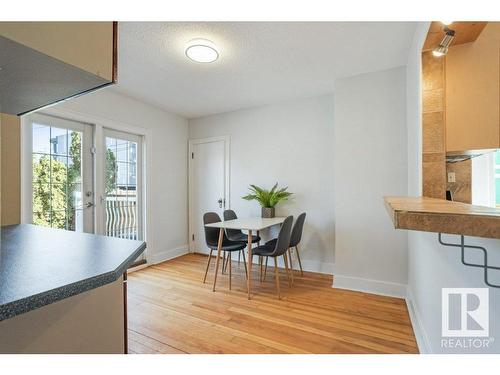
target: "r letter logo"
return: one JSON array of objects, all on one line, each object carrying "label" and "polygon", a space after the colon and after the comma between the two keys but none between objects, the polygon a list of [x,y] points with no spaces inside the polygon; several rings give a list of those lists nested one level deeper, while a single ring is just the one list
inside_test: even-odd
[{"label": "r letter logo", "polygon": [[442,288],[442,337],[489,337],[489,288]]}]

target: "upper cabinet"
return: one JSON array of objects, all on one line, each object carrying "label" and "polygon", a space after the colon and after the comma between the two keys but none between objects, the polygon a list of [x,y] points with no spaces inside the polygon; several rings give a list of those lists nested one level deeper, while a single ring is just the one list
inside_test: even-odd
[{"label": "upper cabinet", "polygon": [[445,96],[446,152],[457,151],[500,148],[500,22],[489,22],[475,41],[450,47],[445,59]]},{"label": "upper cabinet", "polygon": [[0,22],[0,112],[12,114],[22,114],[109,84],[115,83],[117,79],[117,24],[113,22]]}]

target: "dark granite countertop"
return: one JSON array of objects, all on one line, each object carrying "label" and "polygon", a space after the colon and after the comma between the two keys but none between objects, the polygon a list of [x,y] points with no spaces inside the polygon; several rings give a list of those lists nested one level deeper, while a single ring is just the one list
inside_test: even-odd
[{"label": "dark granite countertop", "polygon": [[40,227],[32,225],[23,224],[2,227],[0,247],[0,321],[7,319],[66,298],[104,285],[116,281],[146,248],[146,242],[128,240]]}]

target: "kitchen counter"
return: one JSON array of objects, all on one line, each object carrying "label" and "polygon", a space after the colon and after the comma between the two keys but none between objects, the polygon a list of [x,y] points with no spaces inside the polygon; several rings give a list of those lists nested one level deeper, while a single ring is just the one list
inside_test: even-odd
[{"label": "kitchen counter", "polygon": [[41,227],[32,225],[14,225],[1,227],[0,268],[0,321],[11,318],[53,303],[114,282],[119,279],[126,270],[146,248],[145,242],[128,240]]},{"label": "kitchen counter", "polygon": [[457,202],[425,197],[384,197],[385,204],[396,229],[403,229],[432,232],[500,239],[500,209],[488,207],[478,206]]}]

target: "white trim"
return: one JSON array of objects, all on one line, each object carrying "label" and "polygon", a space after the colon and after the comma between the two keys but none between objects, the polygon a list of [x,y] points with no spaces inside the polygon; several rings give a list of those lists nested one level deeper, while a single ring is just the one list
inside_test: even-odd
[{"label": "white trim", "polygon": [[150,261],[148,261],[148,265],[156,264],[164,262],[181,256],[189,253],[189,251],[188,244],[172,249],[164,250],[153,254]]},{"label": "white trim", "polygon": [[[82,169],[82,202],[87,199],[84,194],[85,191],[93,191],[94,187],[93,175],[92,177],[94,160],[90,150],[93,145],[93,125],[83,121],[79,121],[67,119],[52,115],[37,113],[31,113],[21,117],[21,215],[21,223],[27,224],[31,224],[33,219],[33,209],[32,205],[33,195],[33,167],[32,163],[33,153],[33,124],[38,123],[47,126],[70,130],[82,133],[82,153],[81,157]],[[87,207],[83,206],[83,231],[89,233],[94,231],[94,216]],[[95,203],[92,199],[90,203]]]},{"label": "white trim", "polygon": [[[143,192],[145,204],[143,208],[144,226],[144,239],[148,244],[145,253],[146,260],[148,260],[150,254],[154,254],[155,245],[153,242],[153,235],[151,227],[152,220],[151,213],[151,183],[152,159],[152,143],[153,135],[151,130],[127,123],[89,114],[83,112],[55,107],[43,109],[42,113],[69,119],[70,120],[78,121],[94,125],[94,144],[96,148],[96,152],[102,151],[102,144],[97,140],[102,139],[103,128],[111,129],[139,135],[143,137],[143,154],[144,158],[143,179]],[[99,187],[101,175],[97,172],[101,166],[96,161],[94,171],[94,179],[95,187]],[[97,196],[98,190],[94,190]]]},{"label": "white trim", "polygon": [[[334,263],[325,262],[317,261],[313,260],[301,259],[302,266],[304,271],[312,272],[331,275],[334,273]],[[299,270],[299,266],[295,260],[294,262],[294,268]]]},{"label": "white trim", "polygon": [[32,128],[31,123],[27,115],[21,117],[21,132],[20,136],[21,140],[21,153],[20,157],[21,167],[21,223],[26,224],[31,224],[33,216],[32,209],[32,178],[33,180],[32,171]]},{"label": "white trim", "polygon": [[407,293],[406,303],[414,333],[416,339],[420,354],[432,354],[432,351],[429,338],[425,330],[416,305],[410,288],[408,288]]},{"label": "white trim", "polygon": [[[311,260],[307,260],[301,259],[302,266],[304,272],[308,272],[319,273],[323,274],[332,275],[334,268],[334,264],[332,263]],[[296,256],[292,255],[293,264],[293,268],[296,272],[300,272],[300,268]],[[284,262],[282,257],[278,257],[278,268],[284,269],[285,267]],[[232,259],[237,262],[238,258],[238,252],[232,252]],[[252,264],[258,265],[259,259],[258,255],[254,257]],[[274,261],[270,258],[268,262],[268,267],[274,267]],[[197,254],[209,256],[209,250],[205,253],[199,252],[194,252]],[[213,257],[216,257],[217,252],[215,249],[212,254]],[[247,257],[246,248],[245,250],[245,257]],[[243,261],[240,256],[240,261]]]},{"label": "white trim", "polygon": [[137,266],[127,269],[127,274],[129,274],[146,268],[150,266],[147,262],[142,264],[141,264]]},{"label": "white trim", "polygon": [[[143,217],[144,213],[143,204],[145,197],[143,190],[143,181],[145,174],[143,170],[144,165],[143,161],[144,157],[143,150],[143,137],[144,136],[107,128],[103,128],[101,142],[103,161],[105,158],[104,154],[106,147],[106,137],[125,140],[136,143],[137,145],[137,161],[136,159],[137,169],[136,171],[137,175],[136,187],[137,187],[136,193],[139,198],[137,202],[137,209],[138,215],[137,220],[138,238],[143,239],[144,230],[143,226],[144,222]],[[105,208],[102,203],[106,194],[103,189],[103,185],[99,185],[100,189],[97,201],[100,208],[100,211],[98,216],[100,221],[100,230],[99,234],[105,235],[104,227],[106,222],[105,213]],[[101,178],[100,182],[103,184],[103,182],[105,172],[103,167],[99,172],[101,174]],[[138,259],[142,259],[140,256]]]},{"label": "white trim", "polygon": [[229,134],[224,136],[220,136],[197,139],[189,139],[188,142],[188,242],[189,252],[194,252],[193,245],[192,236],[194,232],[194,226],[192,219],[195,213],[192,212],[193,183],[192,158],[193,146],[198,144],[223,141],[225,146],[225,167],[224,165],[225,181],[224,195],[225,203],[224,209],[230,209],[230,138]]},{"label": "white trim", "polygon": [[334,275],[333,288],[344,289],[369,293],[400,298],[406,298],[407,294],[407,287],[405,284],[395,283],[377,280],[355,277],[339,275]]}]

